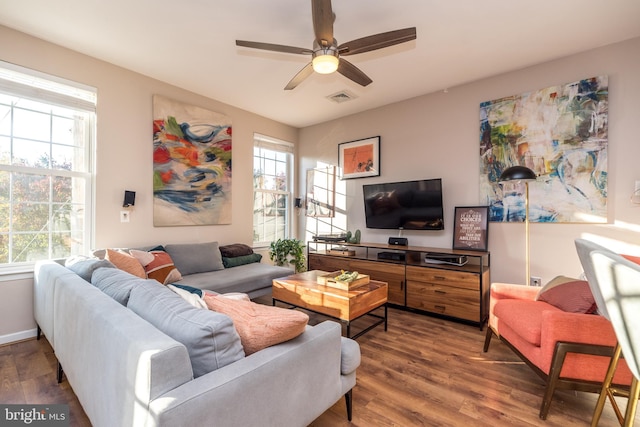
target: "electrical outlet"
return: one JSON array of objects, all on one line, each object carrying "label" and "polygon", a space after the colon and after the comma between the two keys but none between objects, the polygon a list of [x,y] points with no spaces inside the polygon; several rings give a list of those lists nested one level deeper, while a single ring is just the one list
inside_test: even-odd
[{"label": "electrical outlet", "polygon": [[530,278],[530,286],[535,286],[540,287],[541,285],[541,279],[540,277],[532,276]]},{"label": "electrical outlet", "polygon": [[120,211],[120,221],[124,223],[128,223],[130,220],[130,212],[128,211]]}]

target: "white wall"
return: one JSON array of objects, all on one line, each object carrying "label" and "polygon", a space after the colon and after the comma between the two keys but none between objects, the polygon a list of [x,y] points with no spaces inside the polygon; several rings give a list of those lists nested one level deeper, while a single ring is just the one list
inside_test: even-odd
[{"label": "white wall", "polygon": [[[296,143],[298,138],[298,129],[262,117],[75,52],[0,26],[0,60],[16,64],[93,86],[98,89],[97,157],[95,214],[96,228],[94,247],[135,246],[172,243],[218,241],[222,243],[240,242],[252,244],[252,211],[246,207],[252,205],[252,175],[253,136],[255,132]],[[152,94],[160,94],[170,98],[228,115],[232,119],[233,133],[233,163],[232,224],[228,225],[157,228],[153,226],[152,209]],[[14,334],[35,329],[32,309],[31,280],[6,280],[0,279],[0,344]],[[119,217],[125,189],[136,191],[136,203],[129,223],[121,223]]]},{"label": "white wall", "polygon": [[[573,243],[574,239],[581,236],[595,239],[612,248],[628,252],[640,253],[640,205],[632,205],[629,200],[636,180],[640,180],[640,119],[638,107],[640,100],[640,37],[536,66],[452,88],[446,93],[435,93],[303,129],[300,134],[299,158],[301,171],[315,166],[318,161],[337,164],[338,143],[381,135],[381,177],[346,180],[348,230],[361,229],[363,242],[385,242],[394,231],[365,229],[362,184],[439,177],[443,178],[446,230],[433,232],[403,232],[411,245],[451,248],[454,207],[479,204],[479,106],[481,102],[570,82],[598,75],[609,75],[608,225],[570,224],[531,224],[531,274],[542,277],[543,284],[559,274],[577,277],[582,272]],[[490,223],[489,244],[492,280],[521,283],[525,281],[524,247],[524,223]],[[301,174],[301,189],[304,184]],[[304,230],[302,223],[299,232]]]}]

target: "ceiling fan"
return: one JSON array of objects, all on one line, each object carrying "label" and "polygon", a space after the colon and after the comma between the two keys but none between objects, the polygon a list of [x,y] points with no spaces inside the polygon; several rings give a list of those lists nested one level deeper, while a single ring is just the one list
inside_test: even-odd
[{"label": "ceiling fan", "polygon": [[312,55],[312,61],[296,74],[286,86],[284,90],[292,90],[315,71],[322,74],[329,74],[337,71],[346,77],[363,86],[369,85],[373,81],[363,72],[351,63],[341,57],[380,49],[416,39],[416,28],[412,27],[373,35],[361,38],[339,45],[333,35],[333,26],[335,15],[332,10],[331,0],[312,0],[312,13],[315,38],[312,49],[275,44],[240,40],[236,40],[236,45],[245,47],[287,53]]}]

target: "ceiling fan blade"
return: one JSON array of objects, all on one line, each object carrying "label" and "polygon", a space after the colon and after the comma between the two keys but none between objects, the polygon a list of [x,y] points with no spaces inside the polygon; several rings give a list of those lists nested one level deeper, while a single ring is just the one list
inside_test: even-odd
[{"label": "ceiling fan blade", "polygon": [[354,40],[341,44],[338,49],[340,55],[351,55],[366,52],[383,48],[402,43],[416,39],[416,27],[412,27],[373,35]]},{"label": "ceiling fan blade", "polygon": [[298,54],[311,54],[314,52],[309,49],[290,46],[276,44],[257,42],[240,40],[236,40],[236,45],[239,46],[271,51],[287,53]]},{"label": "ceiling fan blade", "polygon": [[[333,23],[335,19],[335,16],[332,10],[331,0],[312,0],[312,12],[314,33],[317,41],[320,46],[332,45],[334,39],[333,32]],[[326,41],[326,44],[321,43],[321,40]]]},{"label": "ceiling fan blade", "polygon": [[299,71],[289,82],[284,89],[287,90],[291,90],[293,89],[313,73],[313,67],[310,61],[306,66]]},{"label": "ceiling fan blade", "polygon": [[362,86],[366,86],[373,82],[369,77],[353,64],[341,58],[339,64],[337,71],[346,77],[359,84]]}]

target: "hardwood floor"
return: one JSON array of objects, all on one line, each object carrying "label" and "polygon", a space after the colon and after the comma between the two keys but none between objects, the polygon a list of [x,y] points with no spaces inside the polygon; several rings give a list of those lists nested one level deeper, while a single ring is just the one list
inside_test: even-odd
[{"label": "hardwood floor", "polygon": [[[547,421],[537,418],[543,390],[543,382],[498,339],[493,340],[487,354],[482,352],[485,333],[475,327],[389,308],[389,327],[385,333],[381,325],[359,338],[362,358],[353,395],[353,422],[347,422],[343,398],[310,425],[314,427],[337,426],[538,426],[558,427],[589,426],[596,398],[596,394],[562,391],[556,392]],[[35,339],[0,347],[0,403],[66,403],[70,405],[71,426],[90,426],[88,420],[68,383],[56,384],[56,360],[46,339]],[[619,425],[608,402],[599,426],[603,427]]]}]

